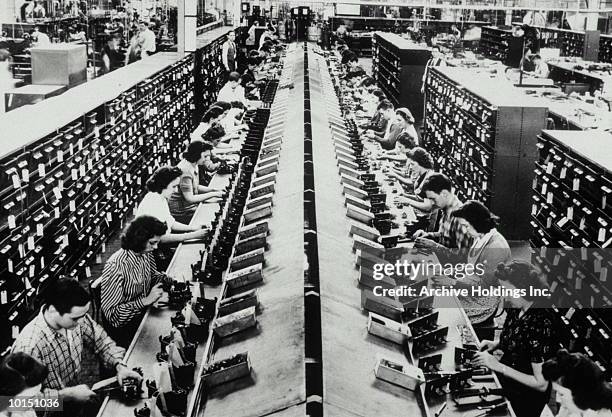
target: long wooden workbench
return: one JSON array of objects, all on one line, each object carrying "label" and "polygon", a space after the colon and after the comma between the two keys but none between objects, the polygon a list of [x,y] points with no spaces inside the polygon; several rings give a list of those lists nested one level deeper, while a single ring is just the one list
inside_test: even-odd
[{"label": "long wooden workbench", "polygon": [[[146,313],[131,343],[126,352],[125,361],[129,367],[141,367],[144,372],[144,379],[154,379],[153,370],[153,365],[157,363],[156,353],[160,351],[159,336],[167,336],[172,328],[170,319],[177,311],[166,308],[160,308],[150,307]],[[205,245],[201,243],[181,243],[177,248],[166,271],[167,275],[177,280],[191,281],[192,276],[191,265],[200,258],[200,251],[205,249]],[[97,417],[110,416],[115,417],[133,415],[133,409],[144,407],[145,399],[135,403],[126,404],[115,398],[106,397],[103,402]],[[215,212],[219,209],[219,203],[201,203],[192,219],[191,224],[205,224],[209,226],[214,217]],[[225,188],[229,183],[230,175],[214,175],[209,186],[217,188]],[[206,298],[218,297],[220,287],[204,286]],[[201,343],[197,348],[196,359],[203,357],[205,345]],[[200,295],[200,285],[193,285],[192,290],[194,296]]]},{"label": "long wooden workbench", "polygon": [[[432,416],[443,404],[447,404],[445,414],[455,416],[471,415],[471,412],[458,409],[447,395],[425,398],[422,388],[413,392],[378,379],[374,376],[374,368],[380,356],[400,364],[416,363],[412,353],[407,355],[401,346],[369,334],[367,330],[368,314],[361,308],[361,289],[357,282],[358,274],[355,268],[356,256],[353,252],[340,180],[337,170],[333,140],[335,135],[330,130],[326,109],[321,106],[312,112],[315,171],[315,185],[317,200],[318,237],[321,285],[324,395],[324,406],[327,415],[376,416]],[[466,327],[476,341],[473,329],[457,299],[434,300],[434,308],[439,313],[438,326],[448,327],[447,343],[427,354],[442,354],[441,371],[455,371],[454,347],[463,345],[459,327]],[[311,52],[311,96],[313,100],[327,101],[330,117],[340,118],[336,98],[323,94],[331,88],[325,60]],[[387,206],[393,207],[392,196],[387,185]],[[498,381],[494,378],[492,382],[478,386],[498,387]],[[512,410],[495,414],[513,416]],[[377,181],[384,181],[383,175],[377,171]]]},{"label": "long wooden workbench", "polygon": [[[279,156],[279,162],[273,199],[273,211],[268,223],[270,232],[263,271],[263,282],[257,286],[259,309],[256,327],[221,340],[213,339],[208,363],[243,352],[248,352],[253,370],[252,379],[247,378],[213,388],[188,412],[188,416],[240,417],[253,416],[305,416],[304,328],[303,269],[303,219],[301,187],[303,170],[295,168],[301,166],[303,117],[300,92],[303,88],[302,62],[300,48],[287,52],[278,92],[272,107],[269,125],[276,124],[278,119],[283,119],[284,128],[281,135],[283,141]],[[288,83],[293,83],[293,91],[286,88]]]},{"label": "long wooden workbench", "polygon": [[[258,286],[259,309],[257,327],[220,340],[211,335],[207,342],[199,344],[196,355],[196,370],[201,370],[202,365],[243,352],[248,352],[253,371],[252,378],[240,381],[236,384],[226,384],[207,392],[199,383],[199,371],[194,376],[195,389],[190,394],[188,415],[225,416],[260,416],[273,414],[281,416],[304,415],[305,402],[304,373],[303,257],[301,207],[301,195],[295,186],[302,180],[301,170],[294,169],[300,162],[302,144],[300,134],[303,123],[286,123],[281,136],[295,140],[284,140],[279,159],[279,171],[276,178],[273,217],[268,220],[270,233],[263,272],[264,282]],[[156,353],[160,351],[159,336],[169,334],[174,310],[151,308],[146,314],[126,354],[126,364],[143,368],[145,379],[152,379]],[[204,245],[200,243],[179,244],[166,273],[174,279],[191,281],[191,265],[200,258]],[[133,409],[142,407],[146,400],[128,404],[114,398],[106,398],[97,417],[132,415]],[[280,118],[295,121],[302,117],[301,106],[286,101],[290,91],[286,89],[280,94],[282,103],[275,108],[276,114],[282,114],[282,108],[290,109]],[[200,204],[192,220],[191,224],[210,224],[220,204]],[[195,284],[191,289],[194,296],[200,295],[200,288],[204,289],[207,298],[223,298],[226,290],[224,285],[213,287]],[[287,58],[285,79],[295,71],[299,74],[300,63],[294,58],[301,55],[297,52]],[[216,175],[209,186],[223,189],[229,182],[229,175]]]},{"label": "long wooden workbench", "polygon": [[[418,394],[375,378],[374,369],[378,354],[399,364],[409,364],[400,346],[369,335],[366,328],[367,318],[360,305],[360,292],[357,287],[355,267],[355,257],[352,251],[352,240],[348,234],[348,222],[337,169],[331,132],[325,106],[314,106],[312,113],[313,137],[313,157],[315,168],[315,179],[321,299],[321,315],[323,358],[324,409],[327,415],[338,416],[357,416],[370,417],[425,416]],[[309,56],[311,98],[313,102],[326,103],[325,87],[321,79],[321,72],[327,71],[325,60],[317,60],[311,52]],[[327,99],[335,99],[332,94]]]},{"label": "long wooden workbench", "polygon": [[[257,326],[221,340],[211,333],[208,341],[198,346],[196,371],[187,417],[240,417],[255,416],[295,417],[306,415],[305,358],[304,255],[304,116],[302,98],[308,94],[313,104],[311,115],[316,209],[321,307],[323,390],[323,409],[326,416],[430,417],[443,403],[449,403],[444,414],[455,417],[472,415],[455,408],[447,396],[425,399],[423,390],[411,391],[375,378],[374,368],[380,356],[406,366],[416,359],[401,346],[369,334],[367,330],[368,314],[361,308],[361,290],[358,284],[353,245],[335,158],[333,139],[338,133],[330,127],[331,117],[340,118],[325,60],[312,52],[308,52],[309,84],[305,86],[303,49],[298,46],[288,52],[269,124],[284,120],[284,128],[265,132],[264,139],[279,136],[283,137],[276,177],[272,217],[267,219],[269,230],[262,283],[256,286],[258,297]],[[159,348],[158,336],[168,334],[171,328],[170,319],[174,312],[167,309],[150,309],[128,351],[127,364],[144,368],[146,378],[152,378],[152,366]],[[197,378],[202,366],[247,351],[252,368],[252,375],[207,390]],[[449,326],[447,344],[429,354],[442,354],[442,371],[455,370],[454,347],[462,345],[458,326],[465,326],[474,333],[459,303],[450,308],[438,308],[440,326]],[[191,279],[191,264],[199,259],[203,244],[180,244],[168,269],[168,274],[178,279]],[[114,400],[106,400],[98,416],[130,416],[135,404],[126,405]],[[209,223],[218,207],[217,203],[200,206],[193,220],[194,224]],[[226,286],[205,287],[207,298],[226,296]],[[215,176],[212,186],[221,187],[227,184],[227,176]],[[392,194],[388,193],[387,205],[392,206]],[[383,173],[377,172],[377,180],[383,180]],[[199,285],[194,285],[194,295],[198,295]]]}]

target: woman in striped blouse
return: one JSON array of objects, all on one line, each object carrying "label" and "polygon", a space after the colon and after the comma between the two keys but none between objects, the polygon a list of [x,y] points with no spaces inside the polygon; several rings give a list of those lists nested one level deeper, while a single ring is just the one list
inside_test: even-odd
[{"label": "woman in striped blouse", "polygon": [[105,328],[117,344],[127,348],[133,337],[147,308],[161,298],[163,294],[162,285],[163,281],[169,279],[166,275],[158,271],[156,265],[153,253],[162,237],[166,232],[166,225],[154,217],[148,216],[140,216],[131,222],[121,238],[121,248],[110,257],[106,263],[102,275],[98,280],[101,287],[101,305]]}]

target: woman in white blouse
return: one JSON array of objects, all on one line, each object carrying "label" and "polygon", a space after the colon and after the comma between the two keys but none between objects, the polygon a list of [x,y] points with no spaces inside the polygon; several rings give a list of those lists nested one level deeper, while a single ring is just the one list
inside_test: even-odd
[{"label": "woman in white blouse", "polygon": [[166,166],[158,169],[147,183],[147,187],[149,191],[138,206],[135,217],[146,215],[152,216],[165,223],[168,227],[168,231],[161,239],[161,243],[168,243],[181,242],[191,239],[198,239],[202,238],[206,235],[207,231],[203,225],[198,225],[192,226],[177,222],[171,213],[168,202],[173,194],[178,191],[179,183],[182,172],[180,168]]}]

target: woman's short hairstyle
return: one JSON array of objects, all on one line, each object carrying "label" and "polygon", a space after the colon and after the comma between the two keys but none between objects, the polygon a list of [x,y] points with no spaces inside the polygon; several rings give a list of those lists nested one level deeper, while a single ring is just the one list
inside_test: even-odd
[{"label": "woman's short hairstyle", "polygon": [[202,140],[206,142],[210,142],[211,143],[220,140],[225,134],[225,132],[222,126],[218,125],[214,124],[216,125],[211,126],[205,133],[201,135]]},{"label": "woman's short hairstyle", "polygon": [[28,354],[23,352],[15,352],[8,355],[3,361],[1,366],[6,366],[15,370],[23,377],[26,387],[34,387],[42,383],[42,382],[46,377],[48,373],[47,367],[45,366],[36,359]]},{"label": "woman's short hairstyle", "polygon": [[141,252],[145,250],[148,240],[156,236],[163,236],[167,230],[167,225],[154,217],[145,215],[137,217],[131,222],[128,225],[121,236],[121,247],[125,250],[131,250],[135,252]]},{"label": "woman's short hairstyle", "polygon": [[348,52],[343,54],[341,62],[343,64],[347,64],[350,62],[358,62],[358,58],[356,54],[352,51],[349,50]]},{"label": "woman's short hairstyle", "polygon": [[420,147],[415,147],[407,152],[407,157],[416,163],[420,166],[425,169],[433,169],[434,165],[434,162],[432,157],[428,151]]},{"label": "woman's short hairstyle", "polygon": [[228,79],[229,82],[238,82],[240,79],[240,75],[239,73],[234,71],[235,72],[230,72]]},{"label": "woman's short hairstyle", "polygon": [[161,193],[170,183],[181,176],[182,172],[180,168],[168,166],[163,166],[158,169],[147,182],[146,184],[149,191],[157,193]]},{"label": "woman's short hairstyle", "polygon": [[262,45],[260,49],[261,51],[265,52],[270,53],[274,47],[274,45],[270,40],[266,40]]},{"label": "woman's short hairstyle", "polygon": [[386,99],[384,99],[378,104],[377,109],[377,110],[382,111],[393,109],[394,107],[390,100]]},{"label": "woman's short hairstyle", "polygon": [[382,90],[377,88],[372,91],[371,94],[375,96],[379,99],[379,102],[385,99],[386,97],[383,91]]},{"label": "woman's short hairstyle", "polygon": [[360,86],[363,87],[368,87],[376,84],[376,83],[375,79],[369,76],[367,76],[361,81]]},{"label": "woman's short hairstyle", "polygon": [[186,160],[191,163],[195,163],[199,161],[203,152],[212,150],[212,144],[200,141],[195,141],[190,143],[185,151],[182,156]]},{"label": "woman's short hairstyle", "polygon": [[26,389],[39,385],[46,378],[48,371],[47,367],[28,354],[21,352],[14,352],[5,357],[0,366],[0,412],[9,407],[9,400],[20,394]]},{"label": "woman's short hairstyle", "polygon": [[223,111],[228,111],[231,107],[231,103],[224,101],[218,101],[212,104],[212,106],[214,106],[219,107],[223,109]]},{"label": "woman's short hairstyle", "polygon": [[396,109],[396,114],[400,116],[405,121],[410,124],[414,124],[415,120],[409,109],[403,107],[401,108]]},{"label": "woman's short hairstyle", "polygon": [[[539,290],[548,289],[547,283],[541,278],[540,273],[531,263],[521,260],[514,260],[506,264],[502,263],[499,264],[495,273],[496,278],[501,281],[507,281],[515,287],[519,289],[529,289],[530,287]],[[541,297],[530,296],[531,291],[526,291],[526,294],[521,297],[528,301],[532,301],[541,300]]]},{"label": "woman's short hairstyle", "polygon": [[556,353],[556,357],[550,359],[544,362],[542,366],[542,373],[545,379],[551,381],[555,381],[560,379],[560,383],[571,391],[573,400],[577,407],[583,410],[591,409],[593,410],[608,409],[612,409],[612,386],[606,381],[604,373],[599,366],[585,355],[581,353],[569,353],[566,349],[561,349]]},{"label": "woman's short hairstyle", "polygon": [[222,107],[216,106],[211,106],[204,114],[202,118],[202,122],[207,123],[208,123],[213,119],[215,119],[221,116],[225,112]]},{"label": "woman's short hairstyle", "polygon": [[452,217],[462,218],[472,225],[473,228],[479,233],[487,233],[497,226],[499,222],[499,217],[495,215],[481,202],[473,200],[469,200],[458,209],[452,212]]}]

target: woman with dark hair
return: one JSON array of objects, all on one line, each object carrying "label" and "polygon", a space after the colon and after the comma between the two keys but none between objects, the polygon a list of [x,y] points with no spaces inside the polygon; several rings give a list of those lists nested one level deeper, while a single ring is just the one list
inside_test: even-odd
[{"label": "woman with dark hair", "polygon": [[556,357],[548,360],[542,365],[542,373],[545,379],[552,382],[560,408],[555,417],[612,417],[612,385],[606,381],[605,376],[600,367],[585,355],[581,353],[570,353],[564,349],[557,351]]},{"label": "woman with dark hair", "polygon": [[147,183],[148,192],[139,205],[136,212],[136,217],[145,215],[152,216],[165,223],[168,229],[161,237],[161,243],[176,243],[191,239],[199,239],[205,236],[207,232],[202,225],[191,226],[177,221],[172,215],[168,203],[174,193],[178,191],[180,178],[183,173],[180,168],[166,166],[158,169]]},{"label": "woman with dark hair", "polygon": [[219,100],[219,101],[214,102],[211,106],[219,107],[224,110],[225,113],[231,109],[231,102]]},{"label": "woman with dark hair", "polygon": [[10,405],[9,400],[18,396],[22,399],[38,396],[41,392],[42,384],[48,373],[47,368],[33,357],[23,352],[15,352],[6,356],[0,365],[0,417],[37,417],[34,410],[21,411],[17,413],[13,413],[5,411]]},{"label": "woman with dark hair", "polygon": [[210,160],[212,147],[208,142],[196,141],[189,144],[186,150],[183,154],[183,159],[178,163],[177,168],[181,169],[181,174],[179,178],[179,188],[171,196],[168,203],[172,216],[179,221],[185,223],[189,223],[199,203],[208,202],[209,200],[223,196],[223,190],[208,187],[200,185],[199,170],[199,166],[204,164]]},{"label": "woman with dark hair", "polygon": [[222,107],[213,105],[205,112],[201,120],[201,122],[191,135],[191,141],[202,140],[201,136],[213,125],[220,122],[223,118],[226,112]]},{"label": "woman with dark hair", "polygon": [[[452,217],[464,219],[468,234],[475,238],[467,254],[467,264],[480,266],[479,274],[470,274],[462,279],[436,278],[435,282],[440,285],[444,283],[454,285],[459,288],[467,288],[478,287],[487,289],[500,285],[496,276],[497,266],[501,263],[505,263],[511,260],[511,252],[507,241],[496,229],[499,218],[489,211],[485,205],[477,201],[471,200],[465,203],[457,210],[452,213]],[[458,297],[464,309],[480,339],[493,337],[494,320],[500,301],[500,297],[471,295]]]},{"label": "woman with dark hair", "polygon": [[104,319],[103,323],[106,330],[119,346],[128,347],[138,327],[147,307],[153,304],[163,296],[162,283],[169,278],[165,274],[158,272],[153,252],[166,232],[167,226],[157,219],[151,216],[141,216],[135,218],[127,227],[121,237],[121,248],[107,260],[102,275],[92,286],[101,286],[101,308]]},{"label": "woman with dark hair", "polygon": [[359,64],[357,56],[352,50],[350,54],[345,54],[342,59],[342,63],[347,65],[346,72],[344,78],[348,81],[355,82],[359,82],[363,77],[367,75],[364,69]]},{"label": "woman with dark hair", "polygon": [[219,156],[226,154],[234,154],[240,152],[237,148],[231,144],[227,143],[231,138],[227,136],[225,130],[221,124],[215,124],[208,129],[201,137],[203,142],[208,143],[212,146],[212,155],[216,158],[223,159],[227,159]]},{"label": "woman with dark hair", "polygon": [[[482,340],[481,350],[471,362],[476,366],[484,366],[496,372],[504,390],[504,395],[508,398],[517,417],[539,417],[550,396],[551,384],[543,377],[543,363],[552,357],[556,351],[558,344],[554,337],[553,320],[541,297],[534,296],[528,289],[543,290],[549,288],[540,276],[540,272],[528,262],[514,260],[510,263],[498,265],[496,276],[504,290],[514,292],[513,296],[504,298],[506,305],[506,318],[498,340]],[[499,360],[491,353],[497,350],[504,352]]]},{"label": "woman with dark hair", "polygon": [[227,135],[228,139],[239,138],[239,132],[248,129],[248,125],[246,123],[242,123],[242,117],[246,110],[246,106],[242,102],[238,101],[232,101],[231,104],[231,108],[219,122],[223,128]]},{"label": "woman with dark hair", "polygon": [[394,167],[388,175],[395,179],[403,185],[404,189],[408,188],[407,192],[395,199],[395,202],[406,204],[424,212],[430,212],[433,207],[432,201],[427,198],[422,188],[425,182],[434,173],[434,162],[432,157],[429,152],[424,149],[419,147],[415,147],[406,153],[407,161],[407,175]]},{"label": "woman with dark hair", "polygon": [[374,139],[379,142],[383,150],[389,151],[380,157],[384,159],[390,159],[404,161],[406,152],[414,147],[418,146],[418,136],[414,124],[415,121],[410,111],[406,108],[399,108],[395,110],[395,117],[390,121],[390,125],[382,138],[375,135]]}]

